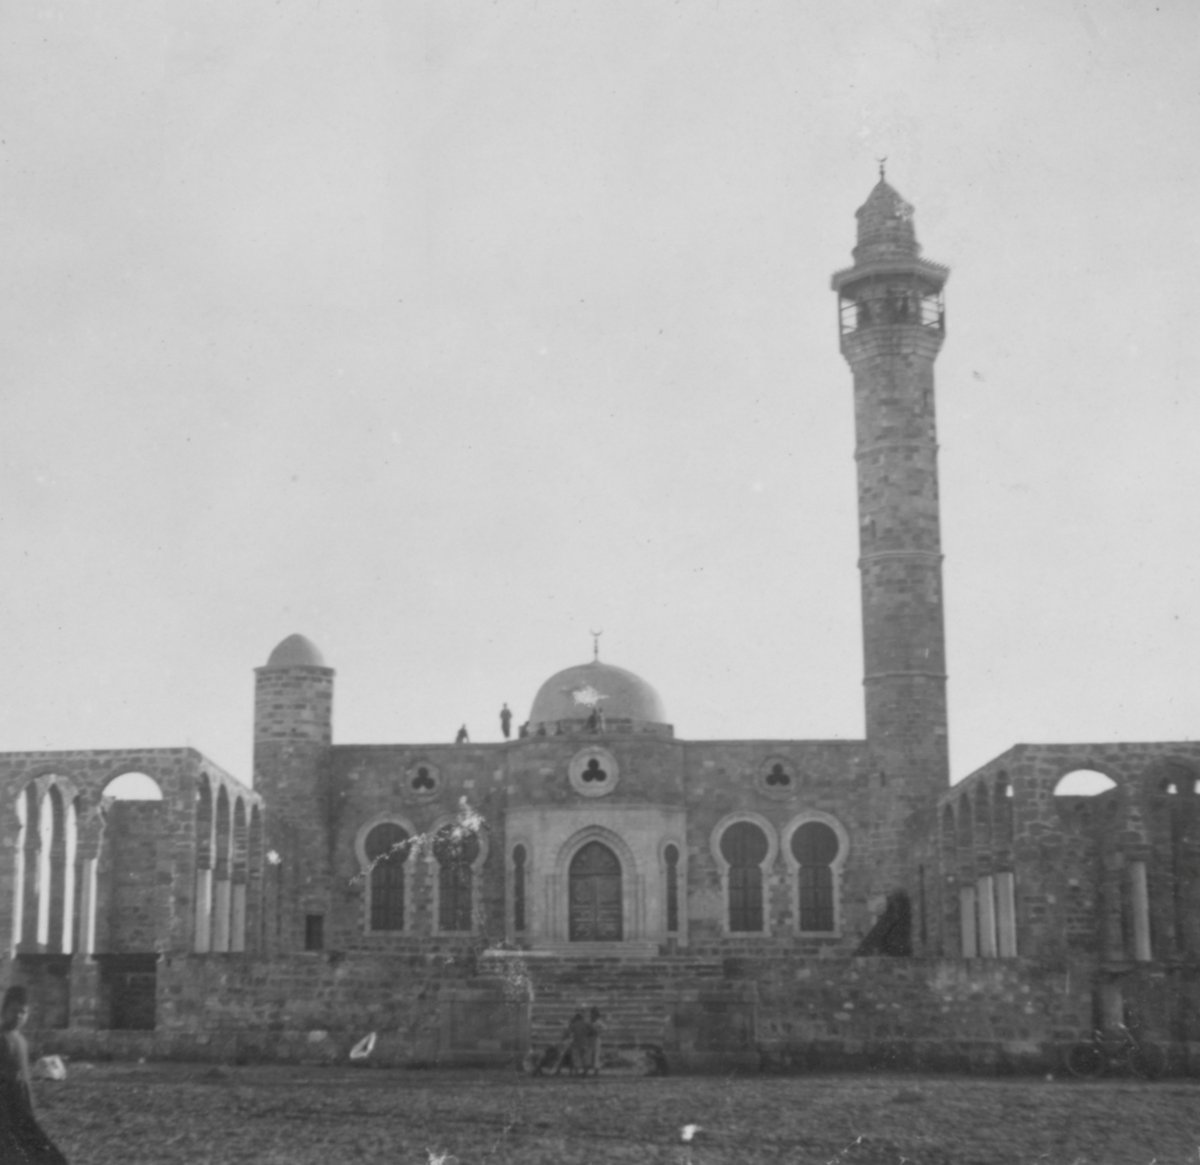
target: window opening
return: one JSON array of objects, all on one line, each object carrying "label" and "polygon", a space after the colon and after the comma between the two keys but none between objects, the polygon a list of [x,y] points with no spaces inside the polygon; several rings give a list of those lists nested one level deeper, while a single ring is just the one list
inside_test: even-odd
[{"label": "window opening", "polygon": [[370,866],[370,930],[375,931],[402,931],[405,924],[405,864],[410,846],[408,833],[398,823],[384,822],[374,827],[365,838],[364,851]]},{"label": "window opening", "polygon": [[441,828],[434,841],[434,855],[439,868],[438,928],[443,931],[470,931],[472,927],[473,865],[479,854],[479,842],[475,834],[463,831],[461,827],[451,825]]},{"label": "window opening", "polygon": [[835,930],[833,861],[837,858],[839,847],[837,835],[828,825],[821,822],[807,822],[799,827],[792,836],[791,846],[793,855],[799,866],[799,922],[801,931],[828,932]]},{"label": "window opening", "polygon": [[526,930],[526,908],[525,887],[526,865],[527,857],[525,847],[519,844],[513,851],[513,919],[514,930],[520,932]]},{"label": "window opening", "polygon": [[679,931],[678,904],[678,872],[679,852],[677,847],[673,845],[667,845],[664,855],[666,867],[666,930],[673,933]]},{"label": "window opening", "polygon": [[731,932],[763,932],[763,873],[761,864],[769,849],[767,839],[760,827],[748,822],[737,822],[726,829],[721,838],[720,851],[729,866],[728,875],[728,894],[729,928]]}]

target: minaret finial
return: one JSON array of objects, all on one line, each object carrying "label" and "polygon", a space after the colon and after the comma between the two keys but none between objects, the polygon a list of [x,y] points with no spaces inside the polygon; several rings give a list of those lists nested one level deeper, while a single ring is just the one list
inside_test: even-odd
[{"label": "minaret finial", "polygon": [[597,663],[599,658],[598,651],[598,641],[603,632],[602,630],[598,631],[589,631],[593,638],[593,661]]},{"label": "minaret finial", "polygon": [[877,158],[877,162],[879,167],[879,177],[880,181],[886,181],[886,175],[885,170],[887,159],[886,155],[881,158]]}]

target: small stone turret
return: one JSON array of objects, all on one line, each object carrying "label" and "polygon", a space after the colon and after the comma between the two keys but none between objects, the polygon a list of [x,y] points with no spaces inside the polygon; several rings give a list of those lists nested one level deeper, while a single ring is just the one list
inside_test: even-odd
[{"label": "small stone turret", "polygon": [[332,738],[332,706],[334,670],[326,666],[319,650],[305,636],[294,634],[283,640],[271,654],[265,666],[256,669],[254,783],[267,802],[267,848],[274,853],[273,870],[267,870],[268,911],[266,929],[269,949],[295,949],[303,944],[307,916],[324,918],[329,909],[330,851],[336,825],[338,802],[332,786],[329,761]]}]

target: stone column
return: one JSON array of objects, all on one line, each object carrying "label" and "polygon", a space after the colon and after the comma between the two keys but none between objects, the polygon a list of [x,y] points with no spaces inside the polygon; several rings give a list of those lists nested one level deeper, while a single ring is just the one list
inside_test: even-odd
[{"label": "stone column", "polygon": [[74,949],[75,923],[76,862],[78,846],[78,830],[75,807],[73,801],[67,801],[64,813],[65,845],[63,855],[64,868],[63,881],[63,902],[61,944],[60,949],[63,953],[70,954]]},{"label": "stone column", "polygon": [[998,956],[1002,958],[1011,958],[1017,956],[1017,938],[1015,904],[1015,877],[1013,872],[1003,872],[996,875],[997,921]]},{"label": "stone column", "polygon": [[80,864],[79,953],[86,956],[94,955],[96,948],[97,860],[94,856],[82,860]]},{"label": "stone column", "polygon": [[545,878],[545,909],[542,921],[542,937],[551,941],[558,941],[567,937],[567,920],[558,898],[558,876],[549,873]]},{"label": "stone column", "polygon": [[8,925],[4,928],[10,937],[2,953],[10,958],[15,957],[21,943],[24,920],[23,912],[25,893],[25,797],[22,793],[18,802],[19,825],[14,839],[14,860],[11,869],[11,879],[0,880],[0,886],[8,884],[11,893],[0,897],[0,918],[4,917],[3,911],[8,907]]},{"label": "stone column", "polygon": [[977,891],[979,926],[979,955],[984,958],[995,958],[997,954],[997,940],[994,884],[992,875],[985,875],[978,880]]},{"label": "stone column", "polygon": [[1149,911],[1149,900],[1146,865],[1144,861],[1131,861],[1129,865],[1134,955],[1136,961],[1148,961],[1152,960]]},{"label": "stone column", "polygon": [[230,948],[230,931],[232,896],[232,884],[228,878],[220,878],[214,882],[214,898],[212,928],[212,951],[217,952],[227,952]]},{"label": "stone column", "polygon": [[1119,961],[1125,959],[1125,947],[1121,887],[1121,875],[1124,863],[1120,854],[1105,855],[1101,862],[1102,881],[1099,899],[1102,951],[1103,958]]},{"label": "stone column", "polygon": [[213,895],[212,870],[208,868],[199,868],[196,875],[195,923],[194,948],[196,953],[207,953],[211,948],[212,924],[212,899]]},{"label": "stone column", "polygon": [[247,887],[245,882],[234,882],[232,888],[232,893],[229,944],[229,950],[235,952],[244,952],[246,947]]},{"label": "stone column", "polygon": [[978,953],[977,942],[976,907],[975,899],[976,893],[974,886],[965,886],[960,888],[960,927],[962,942],[961,954],[963,958],[971,959],[976,958]]}]

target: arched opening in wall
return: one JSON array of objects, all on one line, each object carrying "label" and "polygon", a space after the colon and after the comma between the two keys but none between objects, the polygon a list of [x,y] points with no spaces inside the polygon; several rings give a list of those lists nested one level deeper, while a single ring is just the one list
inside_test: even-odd
[{"label": "arched opening in wall", "polygon": [[514,931],[520,933],[527,929],[526,915],[526,881],[527,851],[523,845],[516,845],[512,852],[512,877],[513,927]]},{"label": "arched opening in wall", "polygon": [[30,782],[19,796],[19,817],[23,821],[21,850],[18,855],[20,898],[20,924],[19,950],[26,954],[38,951],[38,921],[39,913],[41,822],[42,808],[36,785]]},{"label": "arched opening in wall", "polygon": [[994,845],[1000,853],[1010,858],[1013,839],[1014,819],[1013,796],[1013,788],[1006,773],[1001,772],[994,785],[993,811]]},{"label": "arched opening in wall", "polygon": [[1054,797],[1094,797],[1117,787],[1116,783],[1108,776],[1096,770],[1088,769],[1076,769],[1062,776],[1056,784],[1053,790]]},{"label": "arched opening in wall", "polygon": [[1200,952],[1200,801],[1195,794],[1196,778],[1190,766],[1172,761],[1158,766],[1151,772],[1150,789],[1159,794],[1152,802],[1154,811],[1151,817],[1151,859],[1147,869],[1154,927],[1161,940],[1166,940],[1180,956]]},{"label": "arched opening in wall", "polygon": [[102,954],[148,953],[157,950],[157,922],[166,916],[166,901],[160,903],[157,879],[158,846],[166,807],[161,788],[151,775],[139,771],[119,774],[105,784],[100,796],[105,825],[97,874],[100,911],[97,939]]},{"label": "arched opening in wall", "polygon": [[404,828],[395,822],[382,822],[371,829],[364,842],[364,853],[368,863],[368,911],[369,927],[372,932],[393,932],[405,930],[406,871],[405,866],[410,850],[410,835]]},{"label": "arched opening in wall", "polygon": [[480,843],[476,834],[457,825],[448,825],[441,828],[434,837],[433,854],[438,867],[438,898],[437,915],[439,932],[469,932],[473,930],[474,916],[474,866],[480,855]]},{"label": "arched opening in wall", "polygon": [[257,951],[266,950],[266,937],[265,930],[267,914],[266,901],[264,833],[262,813],[257,803],[251,808],[248,832],[248,873],[246,929],[248,946]]},{"label": "arched opening in wall", "polygon": [[581,847],[571,860],[568,873],[568,932],[570,941],[591,942],[605,942],[620,941],[623,936],[623,893],[620,861],[609,847],[598,841],[592,841]]},{"label": "arched opening in wall", "polygon": [[673,934],[679,932],[679,888],[678,884],[679,848],[673,844],[669,844],[664,851],[664,857],[666,888],[666,932]]},{"label": "arched opening in wall", "polygon": [[102,793],[103,798],[113,801],[148,801],[159,802],[163,800],[162,791],[157,781],[148,774],[140,772],[126,772],[108,782]]},{"label": "arched opening in wall", "polygon": [[40,1026],[59,1029],[69,1026],[70,995],[69,988],[70,958],[74,940],[76,838],[76,808],[56,776],[47,775],[29,783],[18,793],[14,807],[18,825],[13,871],[12,948],[21,967],[20,978],[28,986]]},{"label": "arched opening in wall", "polygon": [[793,834],[791,840],[792,853],[799,867],[799,927],[802,932],[833,932],[835,928],[835,882],[833,864],[838,856],[839,844],[837,836],[832,828],[823,822],[812,821],[802,824]]},{"label": "arched opening in wall", "polygon": [[761,933],[764,929],[763,875],[762,864],[769,851],[769,842],[761,828],[751,822],[739,821],[729,826],[720,837],[720,852],[728,866],[728,925],[731,933]]},{"label": "arched opening in wall", "polygon": [[246,800],[238,795],[234,804],[232,832],[231,879],[231,902],[229,948],[233,952],[243,952],[246,948],[247,890],[248,882],[248,828]]},{"label": "arched opening in wall", "polygon": [[194,948],[199,954],[210,950],[211,936],[214,823],[214,812],[212,790],[208,777],[202,774],[197,781],[195,837],[196,871],[194,929]]},{"label": "arched opening in wall", "polygon": [[229,950],[231,904],[231,851],[232,841],[231,804],[228,792],[222,784],[217,791],[214,847],[212,929],[211,949],[215,952],[225,952]]}]

